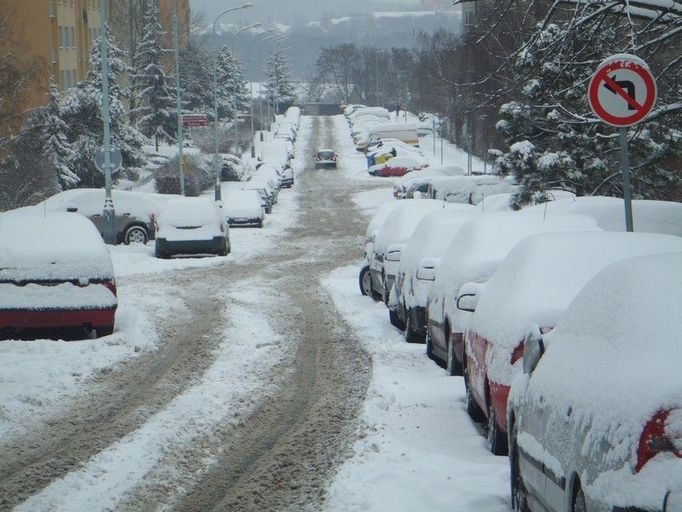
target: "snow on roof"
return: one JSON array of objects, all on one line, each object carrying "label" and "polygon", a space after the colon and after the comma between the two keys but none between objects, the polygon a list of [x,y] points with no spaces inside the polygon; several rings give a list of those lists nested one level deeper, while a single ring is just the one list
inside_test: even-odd
[{"label": "snow on roof", "polygon": [[[625,231],[624,203],[622,199],[610,197],[597,196],[558,200],[526,208],[524,211],[550,215],[554,213],[578,213],[588,215],[596,220],[600,228],[609,231]],[[682,236],[682,203],[650,200],[632,200],[634,230],[640,232],[664,233]]]},{"label": "snow on roof", "polygon": [[[105,198],[105,189],[84,188],[86,189],[72,189],[55,194],[35,206],[41,209],[46,206],[48,210],[59,211],[66,211],[67,207],[74,206],[78,208],[78,212],[86,216],[90,216],[102,212]],[[119,213],[128,213],[141,219],[147,218],[153,214],[158,214],[164,205],[150,194],[140,192],[119,190],[112,190],[112,198],[115,210]]]},{"label": "snow on roof", "polygon": [[499,355],[502,365],[490,364],[488,373],[495,382],[509,384],[511,380],[509,362],[512,351],[524,338],[530,325],[535,324],[542,328],[553,328],[569,304],[587,282],[602,269],[614,262],[631,257],[670,252],[682,252],[682,238],[668,235],[640,233],[592,232],[559,232],[532,235],[519,242],[511,251],[479,293],[479,298],[475,312],[470,317],[469,328],[484,337],[501,350]]},{"label": "snow on roof", "polygon": [[446,200],[452,202],[479,204],[487,195],[494,195],[500,193],[513,192],[517,187],[512,180],[492,175],[482,175],[480,176],[443,176],[433,178],[430,182],[436,199]]},{"label": "snow on roof", "polygon": [[369,223],[366,232],[366,240],[369,240],[373,238],[375,233],[395,209],[401,206],[402,202],[391,201],[381,205],[379,207]]},{"label": "snow on roof", "polygon": [[0,214],[0,280],[69,280],[81,277],[94,278],[113,278],[113,267],[108,250],[97,230],[90,220],[76,213],[49,212],[45,213],[35,208],[25,208]]},{"label": "snow on roof", "polygon": [[[587,454],[607,449],[606,460],[627,460],[631,458],[645,424],[659,409],[682,408],[682,383],[680,376],[682,317],[679,310],[682,303],[682,253],[633,258],[615,263],[598,273],[577,295],[553,331],[544,337],[548,348],[532,376],[527,400],[539,400],[538,394],[559,413],[572,406],[575,422],[589,425],[579,450]],[[629,467],[624,473],[633,474]]]},{"label": "snow on roof", "polygon": [[456,208],[449,208],[428,213],[421,219],[402,251],[399,268],[402,273],[415,273],[422,258],[429,257],[441,258],[450,242],[456,235],[464,224],[470,219],[472,215],[477,213],[477,209],[470,205],[460,205]]},{"label": "snow on roof", "polygon": [[[533,234],[556,231],[600,231],[594,220],[584,215],[555,215],[545,220],[534,215],[528,215],[518,212],[494,212],[475,217],[463,227],[448,248],[442,263],[437,270],[433,291],[442,297],[453,298],[462,285],[470,281],[482,283],[488,280],[499,264],[519,241]],[[448,311],[450,319],[454,321],[453,327],[460,333],[463,329],[462,322],[466,314],[455,308],[453,303]]]},{"label": "snow on roof", "polygon": [[159,224],[166,223],[176,226],[197,226],[216,223],[219,216],[218,206],[210,197],[186,197],[169,201],[159,216]]},{"label": "snow on roof", "polygon": [[443,202],[427,199],[401,201],[399,207],[392,211],[390,215],[381,226],[376,234],[374,250],[379,254],[383,254],[389,246],[394,243],[404,243],[412,234],[417,225],[426,214],[436,210],[441,210],[446,206]]}]

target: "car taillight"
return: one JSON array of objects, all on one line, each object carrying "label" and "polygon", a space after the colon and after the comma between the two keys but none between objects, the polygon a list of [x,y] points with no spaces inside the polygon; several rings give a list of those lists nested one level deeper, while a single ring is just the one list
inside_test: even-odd
[{"label": "car taillight", "polygon": [[105,281],[102,284],[113,293],[114,296],[117,296],[117,289],[115,279],[111,278],[113,279]]},{"label": "car taillight", "polygon": [[634,471],[639,472],[645,464],[659,453],[668,452],[682,458],[682,409],[674,410],[662,410],[657,412],[653,417],[645,426],[640,439],[637,452],[637,463]]},{"label": "car taillight", "polygon": [[511,358],[511,364],[513,365],[519,360],[522,358],[524,350],[524,343],[522,340],[517,346],[512,353]]}]

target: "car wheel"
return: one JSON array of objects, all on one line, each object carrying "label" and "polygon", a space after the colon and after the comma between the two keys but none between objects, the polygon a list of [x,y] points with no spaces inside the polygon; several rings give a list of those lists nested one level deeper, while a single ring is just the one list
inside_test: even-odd
[{"label": "car wheel", "polygon": [[396,311],[392,309],[389,309],[389,319],[391,324],[395,327],[401,331],[405,329],[405,324],[400,317]]},{"label": "car wheel", "polygon": [[263,226],[263,221],[262,219],[258,221],[257,226],[258,228],[262,228]]},{"label": "car wheel", "polygon": [[371,276],[369,266],[364,266],[361,270],[359,274],[359,285],[362,296],[369,296],[373,298],[373,292],[372,287]]},{"label": "car wheel", "polygon": [[147,230],[141,226],[137,225],[134,225],[127,228],[124,235],[124,242],[127,246],[132,243],[137,244],[145,244],[149,241],[149,236]]},{"label": "car wheel", "polygon": [[479,423],[483,422],[485,418],[483,412],[480,408],[478,404],[473,396],[471,389],[469,374],[466,364],[463,369],[465,388],[465,393],[466,409],[468,414],[473,421]]},{"label": "car wheel", "polygon": [[460,365],[456,357],[454,347],[454,342],[450,341],[448,345],[446,370],[448,375],[451,376],[461,375],[461,370]]},{"label": "car wheel", "polygon": [[408,343],[422,343],[425,341],[421,334],[416,331],[413,327],[410,319],[410,315],[409,310],[406,315],[405,328],[405,341]]},{"label": "car wheel", "polygon": [[158,252],[158,250],[155,254],[156,258],[161,259],[168,259],[170,258],[170,254],[165,252]]},{"label": "car wheel", "polygon": [[113,325],[109,326],[96,328],[96,337],[98,338],[106,336],[113,334],[114,328],[115,327]]},{"label": "car wheel", "polygon": [[507,439],[506,434],[501,431],[497,423],[495,411],[491,400],[488,409],[487,438],[490,451],[495,455],[507,455]]},{"label": "car wheel", "polygon": [[433,353],[433,347],[432,340],[428,326],[428,322],[427,320],[427,325],[425,339],[426,350],[426,354],[428,358],[435,362],[437,362],[435,357]]},{"label": "car wheel", "polygon": [[511,479],[510,477],[512,509],[515,512],[531,512],[528,506],[527,493],[520,469],[518,449],[516,443],[516,431],[514,431],[511,440],[510,459]]},{"label": "car wheel", "polygon": [[575,484],[574,494],[573,498],[571,512],[587,512],[587,510],[584,493],[578,479]]}]

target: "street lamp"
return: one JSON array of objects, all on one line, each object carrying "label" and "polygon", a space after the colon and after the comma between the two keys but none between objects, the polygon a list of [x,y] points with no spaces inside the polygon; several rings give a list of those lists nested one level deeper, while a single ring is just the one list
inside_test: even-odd
[{"label": "street lamp", "polygon": [[[250,82],[250,135],[251,141],[250,154],[252,159],[256,157],[255,146],[254,116],[253,105],[254,101],[253,96],[253,77],[251,77]],[[252,37],[265,35],[274,33],[275,31],[274,27],[261,32],[252,34]],[[252,69],[250,56],[250,52],[247,56],[247,61],[249,65],[249,70]],[[261,95],[262,83],[259,81],[259,99]],[[260,130],[260,140],[263,140],[262,130]],[[257,44],[268,38],[268,35],[265,38],[256,42]],[[261,102],[261,124],[262,122],[262,100]]]},{"label": "street lamp", "polygon": [[234,11],[252,7],[254,3],[245,3],[245,4],[227,9],[221,12],[214,20],[212,32],[212,40],[214,49],[213,60],[213,79],[214,101],[214,162],[216,182],[215,183],[215,201],[221,200],[220,175],[221,164],[218,152],[218,129],[217,74],[217,56],[216,33],[216,28],[218,20],[225,14]]},{"label": "street lamp", "polygon": [[[238,114],[238,105],[237,84],[234,76],[233,79],[233,106],[235,114],[234,120],[233,120],[235,136],[235,147],[234,152],[236,156],[239,156],[239,134],[238,121],[239,123]],[[232,36],[232,46],[234,49],[236,37],[241,32],[262,26],[262,23],[258,22],[250,25],[239,28]]]}]

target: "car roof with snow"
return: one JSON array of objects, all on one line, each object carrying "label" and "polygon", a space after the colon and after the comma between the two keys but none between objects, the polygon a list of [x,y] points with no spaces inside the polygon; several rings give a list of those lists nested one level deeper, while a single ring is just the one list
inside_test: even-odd
[{"label": "car roof with snow", "polygon": [[630,257],[661,253],[682,252],[682,238],[670,235],[645,233],[605,232],[557,232],[532,235],[519,242],[510,252],[481,290],[475,313],[471,317],[470,328],[495,343],[514,347],[523,339],[530,324],[535,323],[541,328],[552,328],[568,305],[587,282],[599,271],[614,262]]},{"label": "car roof with snow", "polygon": [[7,279],[12,280],[30,279],[59,280],[83,277],[91,278],[112,278],[113,268],[108,250],[95,226],[85,217],[77,213],[55,212],[44,212],[34,208],[24,208],[0,214],[0,281]]},{"label": "car roof with snow", "polygon": [[442,256],[450,242],[456,235],[461,228],[477,211],[476,207],[469,205],[454,205],[446,209],[435,211],[427,214],[420,221],[402,251],[399,267],[400,271],[406,273],[415,273],[421,260],[426,257],[438,258]]},{"label": "car roof with snow", "polygon": [[[57,193],[35,206],[41,208],[45,205],[48,210],[62,211],[71,206],[78,207],[78,212],[87,216],[102,212],[105,198],[105,189],[85,188],[87,189],[73,189]],[[112,199],[116,210],[130,213],[134,216],[144,218],[161,211],[163,203],[150,194],[133,191],[118,190],[114,189],[112,193]]]},{"label": "car roof with snow", "polygon": [[412,156],[397,156],[390,159],[385,162],[385,165],[394,167],[405,166],[423,165],[428,164],[428,159],[418,155]]},{"label": "car roof with snow", "polygon": [[[682,317],[678,308],[682,301],[682,253],[634,257],[617,262],[602,270],[586,284],[571,303],[553,331],[543,336],[547,349],[531,377],[531,384],[523,400],[537,401],[541,392],[543,401],[560,414],[571,408],[589,428],[581,442],[583,453],[595,453],[604,439],[618,440],[609,444],[610,458],[629,460],[633,449],[638,445],[643,427],[661,409],[682,409],[682,384],[680,376]],[[518,390],[517,383],[528,377],[522,374],[515,383],[513,394]],[[682,427],[682,418],[678,411],[676,427]]]},{"label": "car roof with snow", "polygon": [[488,195],[493,195],[508,192],[514,192],[517,188],[512,179],[502,177],[494,175],[482,175],[478,176],[447,176],[435,177],[429,181],[435,193],[435,198],[440,199],[449,200],[453,202],[461,202],[477,204]]},{"label": "car roof with snow", "polygon": [[[542,215],[550,215],[554,213],[579,213],[588,215],[595,219],[601,228],[608,231],[625,231],[625,224],[623,200],[618,198],[597,196],[558,200],[526,208],[523,211],[535,212]],[[668,201],[646,200],[633,200],[632,205],[635,231],[664,233],[682,236],[682,203]]]},{"label": "car roof with snow", "polygon": [[390,244],[397,243],[404,243],[413,234],[414,230],[423,217],[430,212],[443,209],[446,205],[442,202],[429,199],[414,199],[416,200],[401,201],[399,207],[393,210],[377,232],[375,238],[375,251],[382,255]]},{"label": "car roof with snow", "polygon": [[202,197],[183,197],[169,201],[159,216],[159,223],[166,223],[183,226],[188,225],[199,225],[210,224],[221,218],[219,207],[212,198],[204,196]]},{"label": "car roof with snow", "polygon": [[228,213],[237,209],[241,209],[247,207],[252,207],[256,210],[260,210],[261,208],[260,196],[256,190],[245,190],[241,189],[237,190],[229,190],[223,199],[223,212]]},{"label": "car roof with snow", "polygon": [[[464,225],[446,251],[442,263],[438,268],[431,293],[443,298],[454,298],[461,286],[469,281],[484,282],[488,280],[499,264],[517,243],[528,236],[539,233],[557,231],[600,231],[594,220],[587,216],[570,214],[556,215],[550,219],[544,220],[534,215],[528,215],[518,212],[492,212],[475,217]],[[449,314],[455,321],[460,322],[464,319],[466,314],[454,308]]]}]

